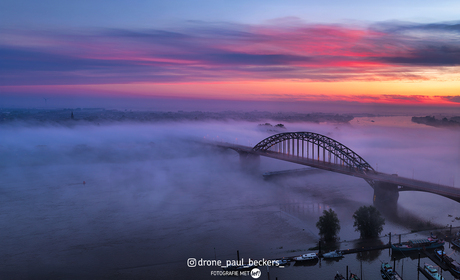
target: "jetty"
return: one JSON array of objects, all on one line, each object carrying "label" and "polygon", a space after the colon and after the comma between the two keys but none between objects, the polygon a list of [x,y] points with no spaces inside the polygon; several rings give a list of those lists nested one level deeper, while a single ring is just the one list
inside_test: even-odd
[{"label": "jetty", "polygon": [[433,252],[424,250],[421,250],[421,252],[437,265],[444,270],[449,270],[449,267],[443,262],[438,259]]}]

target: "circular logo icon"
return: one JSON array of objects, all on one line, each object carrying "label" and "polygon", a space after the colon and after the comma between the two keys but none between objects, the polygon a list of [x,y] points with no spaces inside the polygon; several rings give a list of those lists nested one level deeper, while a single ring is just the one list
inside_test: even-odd
[{"label": "circular logo icon", "polygon": [[251,271],[251,276],[256,279],[260,277],[261,276],[261,272],[260,269],[256,268],[253,268]]},{"label": "circular logo icon", "polygon": [[194,258],[189,258],[187,261],[187,266],[190,267],[196,267],[196,259]]}]

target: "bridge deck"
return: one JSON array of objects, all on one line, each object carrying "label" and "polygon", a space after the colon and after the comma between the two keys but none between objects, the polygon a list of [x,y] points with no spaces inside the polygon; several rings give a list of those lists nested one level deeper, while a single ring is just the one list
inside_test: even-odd
[{"label": "bridge deck", "polygon": [[366,172],[346,166],[297,156],[270,151],[254,151],[251,147],[229,143],[207,142],[217,147],[228,148],[241,152],[273,158],[299,164],[348,175],[358,177],[369,180],[379,181],[394,184],[400,186],[401,191],[409,190],[429,192],[444,196],[460,202],[460,189],[454,187],[418,180],[402,177],[395,175],[372,171]]}]

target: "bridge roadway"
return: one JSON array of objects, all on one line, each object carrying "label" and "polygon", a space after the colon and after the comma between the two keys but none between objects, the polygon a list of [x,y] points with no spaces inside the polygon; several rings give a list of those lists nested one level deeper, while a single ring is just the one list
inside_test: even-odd
[{"label": "bridge roadway", "polygon": [[451,199],[460,202],[460,189],[453,187],[424,181],[401,177],[395,174],[387,174],[382,172],[370,171],[365,172],[348,166],[326,162],[298,156],[285,154],[271,151],[254,151],[252,147],[222,142],[211,142],[205,141],[209,144],[223,148],[229,148],[234,150],[241,154],[247,154],[263,156],[299,164],[321,169],[348,175],[365,179],[367,181],[375,181],[388,183],[398,186],[398,191],[422,191],[437,194]]}]

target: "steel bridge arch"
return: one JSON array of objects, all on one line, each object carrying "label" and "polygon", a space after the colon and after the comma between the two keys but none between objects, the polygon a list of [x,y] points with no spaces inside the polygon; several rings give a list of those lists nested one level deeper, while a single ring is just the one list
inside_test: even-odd
[{"label": "steel bridge arch", "polygon": [[[297,140],[297,156],[299,156],[300,149],[299,141],[305,141],[312,144],[312,149],[314,149],[314,145],[333,154],[345,164],[350,167],[355,168],[362,172],[375,172],[371,165],[351,149],[339,142],[327,136],[311,132],[289,132],[285,133],[279,133],[266,138],[253,147],[252,151],[259,152],[266,152],[277,144],[287,141],[289,146],[289,140],[292,140],[293,150],[295,145],[294,140]],[[304,143],[302,143],[302,153],[304,153]],[[290,153],[288,145],[288,153]],[[308,152],[308,145],[307,150]]]}]

